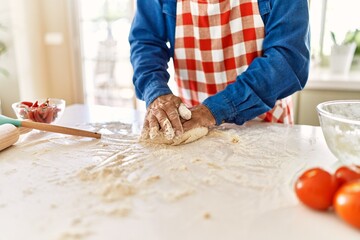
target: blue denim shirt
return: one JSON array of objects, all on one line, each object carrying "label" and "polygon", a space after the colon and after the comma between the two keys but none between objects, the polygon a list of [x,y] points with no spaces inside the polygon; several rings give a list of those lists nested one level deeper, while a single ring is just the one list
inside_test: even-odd
[{"label": "blue denim shirt", "polygon": [[[258,0],[260,13],[265,27],[265,37],[263,43],[263,56],[255,59],[249,66],[246,71],[239,75],[234,83],[229,85],[224,90],[204,100],[203,104],[208,107],[215,118],[217,125],[223,122],[235,123],[240,125],[273,108],[277,100],[286,97],[303,88],[307,81],[309,69],[310,51],[308,0],[298,0],[294,1],[284,0]],[[169,75],[167,71],[168,63],[174,52],[176,17],[176,0],[137,0],[137,10],[132,25],[129,37],[131,49],[131,61],[134,71],[133,80],[137,97],[146,102],[147,106],[159,96],[172,93],[167,84],[169,80]]]}]

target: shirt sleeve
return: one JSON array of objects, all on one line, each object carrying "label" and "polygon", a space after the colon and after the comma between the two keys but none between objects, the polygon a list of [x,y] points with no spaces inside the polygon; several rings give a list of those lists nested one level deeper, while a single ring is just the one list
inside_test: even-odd
[{"label": "shirt sleeve", "polygon": [[242,74],[238,76],[235,82],[229,85],[222,91],[206,99],[203,104],[208,107],[214,116],[218,125],[224,122],[230,122],[238,124],[242,124],[246,121],[253,119],[259,115],[268,111],[274,107],[276,100],[286,97],[301,89],[305,86],[309,72],[310,50],[308,0],[287,1],[289,0],[260,0],[259,2],[267,2],[270,11],[263,17],[265,25],[265,37],[263,43],[263,56],[256,58]]},{"label": "shirt sleeve", "polygon": [[129,37],[130,49],[130,59],[134,70],[133,81],[135,88],[136,96],[140,99],[145,101],[147,106],[159,96],[171,93],[171,91],[167,84],[169,80],[169,73],[167,72],[168,64],[170,57],[170,50],[167,44],[168,39],[167,38],[166,28],[162,12],[162,3],[158,0],[137,0],[137,10],[134,17],[130,31]]}]

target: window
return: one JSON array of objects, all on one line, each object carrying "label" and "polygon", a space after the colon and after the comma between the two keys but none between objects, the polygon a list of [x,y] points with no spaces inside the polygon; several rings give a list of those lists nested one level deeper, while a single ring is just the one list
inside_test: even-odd
[{"label": "window", "polygon": [[84,88],[85,102],[91,104],[97,104],[121,107],[135,107],[135,102],[134,93],[132,85],[132,70],[129,58],[129,52],[128,35],[133,14],[133,0],[78,0],[78,16],[80,36],[82,74]]},{"label": "window", "polygon": [[341,1],[335,0],[310,0],[310,14],[312,55],[316,62],[319,63],[326,64],[326,60],[330,53],[333,42],[331,35],[331,31],[335,34],[337,43],[340,43],[344,40],[346,33],[360,29],[360,15],[358,12],[358,0],[345,0]]}]

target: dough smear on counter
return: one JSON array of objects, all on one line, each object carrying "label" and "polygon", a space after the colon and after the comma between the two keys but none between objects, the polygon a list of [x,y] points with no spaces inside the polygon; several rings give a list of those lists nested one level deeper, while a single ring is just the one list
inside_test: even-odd
[{"label": "dough smear on counter", "polygon": [[185,144],[193,142],[207,135],[208,133],[208,128],[204,127],[198,127],[185,132],[184,133],[180,138],[167,139],[164,133],[160,133],[153,139],[146,139],[145,142],[160,144],[177,145]]}]

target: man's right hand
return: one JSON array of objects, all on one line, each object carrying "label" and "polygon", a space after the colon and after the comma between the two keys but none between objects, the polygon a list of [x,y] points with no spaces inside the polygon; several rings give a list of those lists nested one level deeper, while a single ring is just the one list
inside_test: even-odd
[{"label": "man's right hand", "polygon": [[163,131],[165,137],[170,140],[183,134],[183,128],[182,123],[180,117],[188,121],[191,117],[191,113],[182,102],[180,98],[172,94],[168,94],[159,97],[152,102],[148,107],[141,135],[141,139],[145,140],[151,138],[149,139],[153,139],[159,135],[160,131]]}]

